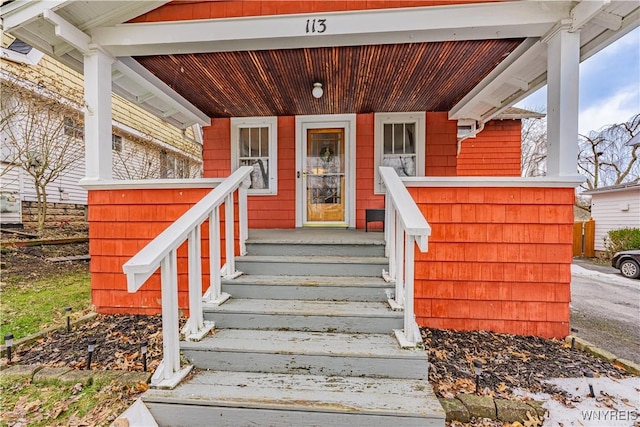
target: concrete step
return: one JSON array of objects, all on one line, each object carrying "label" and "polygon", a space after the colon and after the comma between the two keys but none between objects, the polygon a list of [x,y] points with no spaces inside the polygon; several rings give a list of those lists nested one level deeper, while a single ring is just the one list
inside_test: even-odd
[{"label": "concrete step", "polygon": [[385,379],[286,374],[234,372],[226,371],[198,371],[196,375],[173,390],[150,389],[141,397],[160,426],[325,426],[341,426],[356,425],[373,427],[404,426],[444,426],[445,414],[427,380]]},{"label": "concrete step", "polygon": [[180,344],[184,355],[198,369],[278,373],[290,373],[335,376],[362,376],[384,378],[428,379],[428,364],[425,350],[402,350],[393,334],[352,334],[267,330],[240,330],[224,329],[200,342],[184,342]]},{"label": "concrete step", "polygon": [[313,301],[258,299],[236,299],[232,298],[220,306],[204,305],[204,313],[205,319],[215,321],[216,327],[222,329],[257,329],[264,330],[269,329],[326,332],[363,333],[391,333],[393,329],[403,329],[403,312],[393,312],[385,302]]},{"label": "concrete step", "polygon": [[246,274],[267,275],[312,276],[355,276],[380,277],[383,269],[388,269],[388,258],[379,257],[321,256],[254,256],[248,255],[236,258],[236,269]]},{"label": "concrete step", "polygon": [[246,299],[286,299],[309,300],[356,301],[387,301],[386,290],[393,291],[394,285],[386,282],[381,278],[377,277],[331,276],[277,276],[255,275],[243,275],[231,280],[223,280],[222,287],[223,291],[230,294],[233,298]]},{"label": "concrete step", "polygon": [[285,243],[255,242],[249,241],[246,242],[247,253],[250,255],[303,256],[345,256],[368,257],[384,257],[385,251],[384,242],[378,242],[365,244],[353,243],[324,243],[320,242],[306,243],[299,242]]}]

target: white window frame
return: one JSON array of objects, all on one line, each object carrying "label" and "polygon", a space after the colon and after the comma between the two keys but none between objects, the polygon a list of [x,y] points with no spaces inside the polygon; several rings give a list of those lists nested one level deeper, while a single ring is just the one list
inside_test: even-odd
[{"label": "white window frame", "polygon": [[403,112],[401,113],[376,113],[374,116],[374,154],[374,165],[375,169],[374,174],[374,194],[384,194],[385,192],[379,172],[379,167],[381,166],[384,153],[384,146],[383,142],[384,134],[384,124],[391,124],[414,123],[416,132],[416,176],[425,176],[425,140],[426,142],[425,132],[426,112]]},{"label": "white window frame", "polygon": [[239,129],[244,128],[267,127],[269,136],[269,166],[268,171],[269,177],[268,188],[264,189],[249,189],[247,194],[256,195],[277,195],[277,173],[278,169],[277,162],[277,117],[272,116],[268,117],[231,118],[231,168],[232,172],[238,169],[240,164],[239,153]]}]

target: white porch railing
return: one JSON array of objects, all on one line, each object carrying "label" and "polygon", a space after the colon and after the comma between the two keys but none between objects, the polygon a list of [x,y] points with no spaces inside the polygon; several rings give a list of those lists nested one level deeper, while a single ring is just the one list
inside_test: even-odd
[{"label": "white porch railing", "polygon": [[[230,295],[221,293],[221,273],[230,278],[241,274],[235,271],[234,234],[234,192],[238,189],[240,255],[244,255],[248,228],[247,221],[247,186],[246,181],[253,168],[248,165],[238,169],[123,265],[123,269],[127,276],[128,292],[135,293],[160,267],[163,341],[163,359],[150,381],[153,386],[164,388],[173,388],[190,372],[192,365],[181,368],[180,363],[178,321],[179,323],[177,250],[186,240],[188,249],[188,270],[189,318],[181,332],[189,340],[200,340],[214,327],[213,322],[205,322],[202,307],[203,300],[208,303],[220,304],[228,299]],[[210,286],[203,298],[202,288],[201,247],[201,226],[207,219],[209,223],[210,267]],[[220,231],[220,206],[225,203],[225,250],[226,266],[221,270]]]},{"label": "white porch railing", "polygon": [[393,309],[404,310],[404,329],[395,331],[396,336],[402,348],[415,347],[422,342],[421,335],[415,319],[414,306],[414,241],[422,252],[428,252],[428,238],[431,233],[431,228],[403,183],[393,168],[389,167],[380,167],[379,171],[386,189],[385,204],[385,253],[389,260],[389,272],[382,272],[386,280],[395,282],[395,294],[393,299],[389,298],[389,303]]}]

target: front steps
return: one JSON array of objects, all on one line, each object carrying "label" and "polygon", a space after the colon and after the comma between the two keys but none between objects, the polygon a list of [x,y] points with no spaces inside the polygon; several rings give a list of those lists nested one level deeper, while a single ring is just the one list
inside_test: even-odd
[{"label": "front steps", "polygon": [[220,306],[205,306],[205,320],[215,321],[216,328],[242,329],[240,328],[312,331],[321,332],[376,333],[386,333],[395,329],[401,329],[403,325],[402,313],[391,311],[384,302],[354,302],[286,300],[232,299]]},{"label": "front steps", "polygon": [[233,297],[221,306],[204,305],[205,320],[215,321],[216,333],[201,341],[180,343],[183,354],[197,369],[196,374],[173,390],[151,390],[143,395],[143,401],[161,426],[251,426],[337,426],[356,425],[379,426],[444,426],[445,415],[427,382],[428,366],[425,350],[401,350],[392,331],[403,327],[403,313],[390,310],[386,301],[394,286],[380,279],[382,269],[387,267],[381,234],[352,231],[303,230],[251,230],[247,244],[249,255],[236,259],[237,269],[246,273],[236,279],[223,281],[223,290]]},{"label": "front steps", "polygon": [[160,390],[149,390],[144,397],[145,403],[160,425],[181,426],[349,426],[391,427],[416,426],[444,426],[444,413],[438,401],[431,392],[427,391],[428,383],[423,380],[358,378],[309,375],[209,371],[201,373],[190,382],[188,387],[180,386],[170,394]]}]

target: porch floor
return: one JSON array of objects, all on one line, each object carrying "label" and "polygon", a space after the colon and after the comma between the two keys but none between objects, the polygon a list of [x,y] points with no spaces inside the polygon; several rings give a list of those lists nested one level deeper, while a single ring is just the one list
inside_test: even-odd
[{"label": "porch floor", "polygon": [[370,230],[368,233],[363,230],[328,228],[298,228],[294,229],[249,229],[247,243],[263,243],[286,244],[307,243],[326,244],[384,245],[384,233],[380,230]]}]

